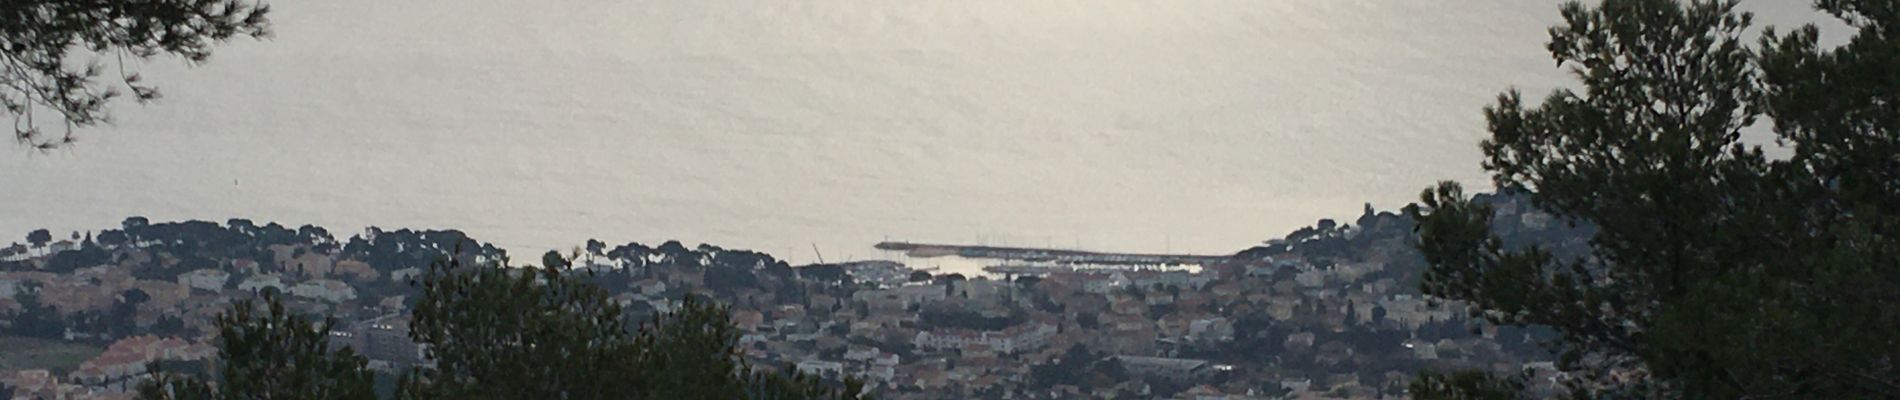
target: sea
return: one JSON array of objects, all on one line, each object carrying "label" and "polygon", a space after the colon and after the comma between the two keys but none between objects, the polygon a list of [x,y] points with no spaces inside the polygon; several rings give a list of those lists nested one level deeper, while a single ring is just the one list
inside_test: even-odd
[{"label": "sea", "polygon": [[[1488,189],[1477,145],[1487,135],[1481,110],[1508,89],[1536,99],[1572,81],[1544,50],[1547,28],[1561,20],[1555,0],[546,0],[324,0],[273,2],[274,35],[265,40],[233,39],[201,66],[166,57],[127,66],[164,91],[155,104],[115,103],[112,125],[79,130],[78,144],[49,152],[0,145],[0,234],[47,228],[63,234],[112,228],[129,215],[165,220],[237,218],[323,226],[344,237],[368,227],[458,229],[521,254],[570,249],[592,238],[611,243],[677,241],[765,251],[796,263],[891,259],[871,246],[884,240],[1157,253],[1231,254],[1327,217],[1350,222],[1367,206],[1394,211],[1440,180]],[[1824,19],[1802,0],[1745,1],[1763,24],[1789,25]]]}]

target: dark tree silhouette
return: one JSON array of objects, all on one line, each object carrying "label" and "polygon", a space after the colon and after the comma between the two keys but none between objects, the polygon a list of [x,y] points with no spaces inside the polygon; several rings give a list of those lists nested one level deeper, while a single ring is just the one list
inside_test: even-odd
[{"label": "dark tree silhouette", "polygon": [[35,248],[43,247],[53,239],[50,233],[47,229],[38,229],[28,233],[26,240]]},{"label": "dark tree silhouette", "polygon": [[150,366],[153,378],[140,385],[138,396],[143,399],[196,400],[225,399],[291,399],[340,400],[375,399],[373,374],[366,367],[368,361],[348,348],[332,349],[327,338],[334,320],[315,321],[290,313],[277,296],[265,295],[261,306],[241,300],[217,319],[220,364],[214,380],[208,381],[202,377],[167,372],[154,365]]},{"label": "dark tree silhouette", "polygon": [[[157,99],[160,94],[129,69],[129,64],[162,55],[178,56],[194,64],[207,62],[214,45],[236,36],[264,37],[269,33],[268,6],[253,0],[178,0],[152,1],[52,0],[11,0],[0,2],[0,103],[14,119],[15,140],[24,145],[47,150],[74,142],[74,129],[92,126],[108,120],[106,105],[121,94],[120,85],[100,81],[101,76],[112,72],[140,103]],[[59,125],[62,131],[56,135],[41,131],[42,122]],[[109,73],[103,60],[111,60],[115,68]]]},{"label": "dark tree silhouette", "polygon": [[[1558,333],[1559,368],[1576,373],[1572,388],[1612,397],[1760,398],[1893,398],[1900,388],[1900,274],[1900,131],[1900,12],[1891,0],[1821,0],[1816,5],[1860,30],[1844,48],[1823,49],[1812,26],[1784,35],[1768,29],[1757,53],[1740,38],[1752,19],[1731,1],[1606,0],[1592,9],[1573,2],[1563,7],[1564,24],[1551,29],[1550,51],[1560,65],[1571,67],[1585,91],[1559,90],[1532,108],[1513,92],[1485,111],[1492,137],[1483,143],[1484,166],[1501,190],[1528,192],[1537,209],[1597,228],[1586,257],[1562,257],[1539,245],[1508,245],[1492,232],[1492,209],[1448,182],[1426,191],[1409,212],[1419,220],[1420,247],[1431,266],[1422,285],[1428,294],[1470,302],[1492,323],[1547,327]],[[1773,117],[1779,141],[1795,149],[1793,158],[1777,159],[1739,138],[1763,114]]]},{"label": "dark tree silhouette", "polygon": [[[564,267],[463,266],[457,259],[434,264],[421,284],[422,298],[416,306],[411,334],[416,341],[430,345],[429,356],[437,365],[406,381],[400,391],[411,398],[513,399],[518,398],[616,399],[857,399],[860,388],[854,383],[833,388],[805,375],[759,372],[742,362],[729,309],[690,297],[683,300],[677,310],[657,316],[634,331],[620,308],[602,289]],[[549,265],[567,266],[569,262],[550,252]]]}]

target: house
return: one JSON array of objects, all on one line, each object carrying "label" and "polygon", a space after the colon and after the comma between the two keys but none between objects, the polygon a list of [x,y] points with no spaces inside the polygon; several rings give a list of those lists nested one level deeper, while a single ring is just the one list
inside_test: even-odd
[{"label": "house", "polygon": [[1056,331],[1055,327],[1048,324],[1037,322],[1029,322],[998,331],[988,331],[982,332],[960,329],[952,329],[918,332],[913,341],[917,347],[930,349],[953,349],[972,350],[985,348],[1005,354],[1042,347]]},{"label": "house", "polygon": [[1299,347],[1308,347],[1313,346],[1316,336],[1313,332],[1299,332],[1287,335],[1284,344],[1288,349]]},{"label": "house", "polygon": [[899,355],[886,352],[874,347],[865,347],[853,346],[845,353],[844,358],[859,370],[863,372],[864,376],[875,378],[879,381],[887,382],[894,378],[896,368],[900,363]]},{"label": "house", "polygon": [[1249,396],[1224,393],[1218,388],[1211,385],[1203,384],[1189,389],[1178,394],[1176,398],[1182,398],[1196,400],[1237,400],[1252,399],[1255,397]]},{"label": "house", "polygon": [[900,356],[897,354],[885,352],[881,352],[870,360],[870,364],[875,367],[891,368],[900,364]]},{"label": "house", "polygon": [[1380,271],[1384,269],[1384,264],[1371,262],[1359,262],[1339,265],[1332,267],[1330,273],[1333,278],[1342,282],[1355,282],[1365,275]]},{"label": "house", "polygon": [[853,294],[853,300],[857,302],[863,302],[872,308],[883,310],[904,310],[914,305],[918,305],[945,300],[947,296],[946,289],[940,286],[932,285],[907,285],[888,289],[868,290],[860,290]]},{"label": "house", "polygon": [[867,363],[872,359],[878,356],[881,351],[873,347],[869,347],[851,346],[843,356],[848,361],[863,362]]},{"label": "house", "polygon": [[233,270],[247,274],[256,274],[260,272],[259,265],[257,262],[251,259],[232,259],[229,263]]},{"label": "house", "polygon": [[182,274],[177,277],[178,283],[183,286],[193,289],[212,291],[219,291],[223,289],[230,280],[230,274],[225,272],[214,269],[199,269]]},{"label": "house", "polygon": [[1215,274],[1207,273],[1196,273],[1176,270],[1178,271],[1135,271],[1126,275],[1130,285],[1144,288],[1163,287],[1177,287],[1185,289],[1198,289],[1213,281]]},{"label": "house", "polygon": [[1166,293],[1154,293],[1149,295],[1144,299],[1146,304],[1152,306],[1157,306],[1170,305],[1174,303],[1174,297]]},{"label": "house", "polygon": [[637,293],[649,297],[653,297],[662,296],[668,288],[665,282],[655,279],[647,279],[634,283],[633,287]]},{"label": "house", "polygon": [[764,314],[755,310],[736,310],[732,312],[732,318],[734,326],[739,328],[743,331],[749,332],[753,332],[757,331],[759,327],[764,325]]},{"label": "house", "polygon": [[415,342],[409,337],[409,331],[411,316],[406,314],[391,314],[353,324],[342,337],[370,361],[371,367],[386,370],[403,370],[409,367],[424,365],[426,361],[426,345]]},{"label": "house", "polygon": [[347,284],[339,281],[322,279],[302,283],[292,287],[287,291],[294,296],[322,300],[333,303],[338,303],[354,299],[356,295],[354,289]]},{"label": "house", "polygon": [[281,278],[275,275],[264,274],[250,276],[239,283],[238,289],[243,291],[256,292],[263,290],[265,288],[274,288],[280,292],[285,290],[286,288]]},{"label": "house", "polygon": [[894,366],[888,365],[873,365],[865,371],[864,376],[874,379],[879,382],[889,382],[894,379],[896,370]]},{"label": "house", "polygon": [[21,370],[5,376],[0,381],[0,386],[12,387],[14,399],[47,399],[62,398],[59,379],[48,370],[42,369],[34,370]]},{"label": "house", "polygon": [[49,245],[47,254],[49,255],[61,253],[67,251],[76,250],[80,249],[80,245],[70,240],[61,240]]},{"label": "house", "polygon": [[1430,322],[1448,320],[1454,315],[1450,307],[1436,307],[1430,301],[1418,296],[1406,295],[1396,295],[1389,298],[1376,301],[1386,312],[1385,318],[1394,322],[1408,329],[1413,329]]},{"label": "house", "polygon": [[1233,299],[1241,296],[1242,288],[1240,284],[1236,282],[1227,282],[1214,285],[1211,289],[1214,296],[1218,299]]},{"label": "house", "polygon": [[385,297],[378,303],[378,306],[386,310],[401,310],[406,308],[405,306],[407,298],[407,295],[394,295]]},{"label": "house", "polygon": [[1270,277],[1280,269],[1271,263],[1271,256],[1267,263],[1249,263],[1243,267],[1243,275],[1247,277]]},{"label": "house", "polygon": [[796,368],[799,372],[812,375],[828,377],[835,377],[843,375],[843,364],[834,361],[810,360],[807,360],[796,363]]},{"label": "house", "polygon": [[1113,313],[1124,315],[1139,315],[1144,313],[1148,310],[1148,306],[1142,302],[1136,300],[1131,297],[1123,297],[1116,300],[1111,304],[1110,309]]},{"label": "house", "polygon": [[358,282],[366,282],[375,281],[381,274],[365,262],[356,260],[345,260],[335,262],[332,268],[332,274],[338,277]]},{"label": "house", "polygon": [[281,261],[284,271],[297,271],[307,277],[328,277],[333,274],[335,265],[332,258],[321,254],[313,253],[305,253],[300,256]]},{"label": "house", "polygon": [[1302,256],[1294,255],[1283,255],[1274,258],[1272,265],[1277,268],[1288,268],[1302,270],[1308,270],[1312,268],[1311,264],[1307,263]]},{"label": "house", "polygon": [[1231,370],[1230,366],[1212,364],[1204,360],[1137,356],[1124,356],[1114,357],[1130,375],[1134,375],[1159,378],[1165,380],[1177,382],[1190,382],[1214,376],[1217,372]]},{"label": "house", "polygon": [[1133,282],[1120,272],[1115,272],[1105,276],[1098,274],[1092,274],[1086,275],[1083,279],[1083,290],[1089,293],[1102,294],[1131,285]]},{"label": "house", "polygon": [[96,386],[111,386],[120,393],[136,387],[137,382],[143,380],[148,363],[158,360],[200,360],[215,354],[215,349],[207,345],[191,345],[178,338],[161,338],[153,336],[135,336],[122,339],[111,344],[102,354],[84,362],[68,376],[74,381]]},{"label": "house", "polygon": [[1276,320],[1284,321],[1290,319],[1298,308],[1305,303],[1305,299],[1297,295],[1285,294],[1277,294],[1271,296],[1265,303],[1268,314]]},{"label": "house", "polygon": [[1310,390],[1312,383],[1310,379],[1306,378],[1286,378],[1281,380],[1281,387],[1286,389],[1294,393],[1301,393]]},{"label": "house", "polygon": [[422,270],[415,267],[406,268],[395,270],[390,272],[389,277],[392,282],[401,282],[405,283],[411,280],[422,276]]},{"label": "house", "polygon": [[1189,323],[1187,336],[1191,339],[1206,341],[1223,341],[1232,340],[1234,336],[1234,327],[1226,318],[1218,317],[1210,317],[1193,320]]},{"label": "house", "polygon": [[150,297],[145,307],[153,307],[162,309],[170,308],[186,298],[190,297],[191,292],[189,287],[175,282],[154,280],[135,279],[131,281],[129,286],[145,292]]},{"label": "house", "polygon": [[1350,360],[1355,353],[1353,348],[1340,341],[1328,341],[1318,346],[1314,359],[1314,363],[1325,366],[1330,366],[1342,364]]}]

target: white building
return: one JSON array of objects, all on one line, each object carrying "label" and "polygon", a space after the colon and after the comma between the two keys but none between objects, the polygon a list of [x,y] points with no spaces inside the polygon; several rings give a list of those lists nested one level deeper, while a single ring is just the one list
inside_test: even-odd
[{"label": "white building", "polygon": [[1307,378],[1289,378],[1281,380],[1281,386],[1286,389],[1294,393],[1301,393],[1311,389],[1311,380]]},{"label": "white building", "polygon": [[1135,356],[1116,356],[1115,358],[1127,372],[1133,375],[1157,377],[1177,381],[1189,381],[1209,377],[1217,372],[1232,368],[1225,366],[1212,364],[1204,360]]},{"label": "white building", "polygon": [[238,288],[244,291],[257,292],[267,287],[276,289],[281,292],[287,289],[281,278],[275,275],[262,274],[249,277],[240,282]]},{"label": "white building", "polygon": [[880,382],[889,382],[893,380],[895,375],[895,367],[883,365],[874,365],[867,369],[864,375],[867,377],[872,378]]},{"label": "white building", "polygon": [[796,366],[797,370],[806,374],[831,377],[839,376],[843,374],[843,363],[832,361],[810,360],[797,362]]},{"label": "white building", "polygon": [[1232,340],[1234,336],[1233,325],[1224,318],[1217,317],[1198,319],[1190,322],[1188,335],[1190,339],[1209,341],[1223,341]]},{"label": "white building", "polygon": [[1120,272],[1114,272],[1104,277],[1088,279],[1083,284],[1083,290],[1090,293],[1103,294],[1132,284],[1133,282]]},{"label": "white building", "polygon": [[1432,302],[1422,297],[1407,295],[1395,295],[1389,298],[1377,300],[1378,305],[1386,311],[1386,319],[1394,322],[1409,329],[1415,329],[1429,322],[1450,320],[1455,314],[1455,307],[1439,306],[1434,306]]},{"label": "white building", "polygon": [[967,349],[979,347],[986,347],[991,350],[1002,353],[1010,353],[1042,347],[1056,331],[1055,327],[1047,324],[1033,322],[1016,326],[1000,331],[981,332],[965,330],[920,331],[914,339],[914,344],[921,348],[944,349]]},{"label": "white building", "polygon": [[878,356],[882,351],[873,347],[862,347],[853,346],[843,355],[846,360],[851,361],[867,363]]},{"label": "white building", "polygon": [[354,289],[343,282],[332,280],[313,280],[289,288],[290,294],[294,296],[317,299],[335,303],[351,300],[356,297]]},{"label": "white building", "polygon": [[194,289],[213,291],[221,291],[230,280],[230,274],[225,272],[213,269],[201,269],[178,275],[178,284]]},{"label": "white building", "polygon": [[49,251],[45,254],[50,255],[68,251],[80,249],[80,244],[69,240],[61,240],[59,241],[48,245]]},{"label": "white building", "polygon": [[922,304],[944,300],[947,296],[946,291],[943,287],[934,285],[911,285],[887,289],[871,290],[861,290],[854,293],[853,300],[863,302],[874,307],[890,309],[904,309],[913,305]]},{"label": "white building", "polygon": [[1199,289],[1212,282],[1214,275],[1210,273],[1194,273],[1186,271],[1137,271],[1127,276],[1129,284],[1144,288],[1152,288],[1156,286],[1169,287],[1178,287],[1186,289]]}]

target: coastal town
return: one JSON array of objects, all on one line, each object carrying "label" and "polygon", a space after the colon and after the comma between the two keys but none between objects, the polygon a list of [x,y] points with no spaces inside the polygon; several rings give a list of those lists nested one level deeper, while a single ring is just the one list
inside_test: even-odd
[{"label": "coastal town", "polygon": [[[654,246],[590,242],[567,253],[573,268],[584,270],[635,318],[673,310],[685,296],[702,296],[730,306],[749,363],[838,379],[858,378],[880,399],[1006,398],[1011,399],[1132,398],[1232,399],[1400,397],[1418,370],[1472,369],[1527,374],[1533,387],[1556,391],[1551,355],[1540,346],[1549,334],[1483,323],[1461,305],[1418,294],[1424,263],[1415,249],[1410,218],[1368,208],[1350,224],[1327,220],[1248,250],[1190,265],[1093,265],[1073,260],[995,260],[1005,274],[930,273],[892,260],[795,266],[761,253],[669,242]],[[0,393],[16,399],[129,399],[151,366],[186,371],[215,369],[214,319],[238,301],[269,293],[281,295],[296,312],[335,318],[331,343],[356,349],[388,380],[411,368],[429,368],[428,349],[408,337],[407,313],[417,294],[412,282],[445,256],[500,263],[507,253],[455,231],[367,230],[340,240],[318,226],[288,227],[247,221],[154,223],[134,217],[116,229],[73,233],[55,241],[37,232],[0,253],[0,338],[11,346],[0,359]],[[1580,241],[1584,234],[1531,210],[1521,199],[1495,195],[1500,231],[1549,244]]]}]

